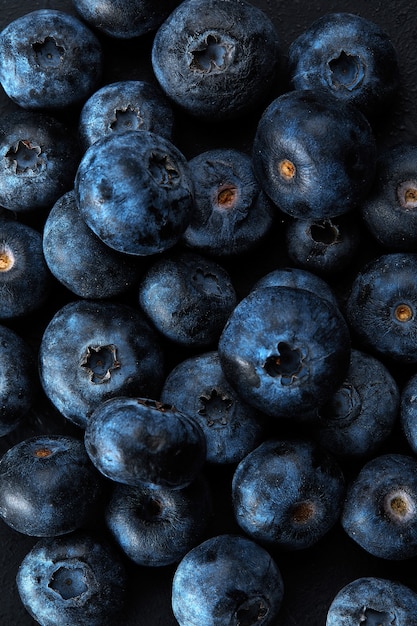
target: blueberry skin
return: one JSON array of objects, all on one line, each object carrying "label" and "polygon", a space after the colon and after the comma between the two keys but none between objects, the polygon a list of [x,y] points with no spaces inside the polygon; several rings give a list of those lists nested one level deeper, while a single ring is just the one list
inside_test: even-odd
[{"label": "blueberry skin", "polygon": [[89,533],[78,531],[65,536],[38,540],[22,561],[17,573],[16,580],[17,588],[22,602],[29,614],[42,626],[113,626],[118,623],[125,603],[127,583],[126,569],[119,555],[110,544]]},{"label": "blueberry skin", "polygon": [[252,250],[259,245],[271,228],[277,211],[273,204],[262,191],[255,177],[250,156],[238,150],[225,148],[207,150],[192,158],[189,163],[194,186],[194,208],[190,222],[183,235],[182,240],[187,246],[198,252],[218,257],[235,256]]},{"label": "blueberry skin", "polygon": [[377,159],[376,174],[372,189],[360,206],[361,216],[368,230],[378,243],[388,251],[415,251],[417,243],[417,181],[417,169],[416,165],[417,151],[417,144],[403,143],[381,151]]},{"label": "blueberry skin", "polygon": [[341,588],[332,601],[327,613],[326,626],[354,626],[362,622],[382,626],[415,626],[417,622],[417,594],[409,587],[395,580],[373,577],[356,578]]},{"label": "blueberry skin", "polygon": [[165,355],[157,335],[140,311],[127,305],[107,301],[77,300],[66,304],[56,312],[44,330],[39,347],[39,369],[42,386],[48,398],[66,419],[84,429],[93,411],[99,403],[118,395],[143,395],[153,397],[159,394],[165,375]]},{"label": "blueberry skin", "polygon": [[159,2],[157,8],[152,0],[131,0],[127,3],[123,0],[73,0],[74,7],[83,19],[93,28],[110,37],[117,39],[129,39],[142,36],[156,29],[178,4],[180,0],[166,0]]},{"label": "blueberry skin", "polygon": [[83,442],[73,437],[60,435],[39,435],[22,440],[7,450],[0,461],[0,516],[5,523],[16,531],[29,536],[48,537],[69,533],[86,525],[95,519],[104,491],[102,477],[91,462],[86,452]]},{"label": "blueberry skin", "polygon": [[258,288],[270,286],[284,286],[294,288],[306,289],[308,291],[318,294],[333,304],[338,305],[338,302],[333,290],[325,279],[310,271],[305,269],[287,266],[289,267],[282,267],[272,270],[258,279],[252,287],[252,290]]},{"label": "blueberry skin", "polygon": [[45,261],[50,271],[56,279],[74,294],[83,298],[98,299],[115,297],[123,294],[138,284],[143,271],[140,259],[116,251],[102,242],[86,224],[78,209],[73,189],[59,198],[49,212],[44,224],[42,238],[42,247]]},{"label": "blueberry skin", "polygon": [[234,473],[232,483],[232,502],[236,521],[245,533],[260,544],[286,551],[302,550],[315,545],[338,521],[345,493],[345,480],[340,466],[334,458],[312,441],[268,439],[245,457],[238,465]]},{"label": "blueberry skin", "polygon": [[259,119],[253,143],[252,159],[255,173],[262,188],[281,211],[296,218],[305,219],[323,219],[336,217],[350,211],[364,199],[369,191],[374,177],[377,152],[375,140],[370,124],[363,114],[353,105],[339,101],[320,90],[295,90],[280,95],[266,108]]},{"label": "blueberry skin", "polygon": [[4,325],[0,325],[0,438],[10,433],[24,420],[37,399],[40,387],[35,353],[30,345],[16,332]]},{"label": "blueberry skin", "polygon": [[164,337],[175,344],[190,348],[208,349],[215,346],[222,330],[237,301],[237,295],[228,272],[224,267],[215,261],[200,254],[181,250],[154,261],[145,274],[138,288],[138,301],[141,307],[155,327]]},{"label": "blueberry skin", "polygon": [[373,458],[363,465],[356,477],[349,483],[340,519],[342,527],[348,536],[364,550],[375,557],[388,560],[405,560],[417,556],[417,460],[413,456],[405,454],[387,453]]},{"label": "blueberry skin", "polygon": [[174,120],[174,115],[171,105],[161,90],[155,85],[149,82],[140,80],[126,80],[106,84],[92,94],[85,102],[81,110],[78,125],[78,134],[81,145],[84,150],[104,136],[110,135],[131,130],[145,130],[172,139]]},{"label": "blueberry skin", "polygon": [[115,486],[105,512],[106,523],[114,539],[129,559],[139,566],[148,567],[162,567],[178,563],[186,553],[201,542],[205,537],[212,514],[211,496],[208,484],[203,477],[199,477],[188,486],[181,489],[175,489],[159,486],[157,488],[144,486],[134,487],[119,484]]},{"label": "blueberry skin", "polygon": [[314,437],[322,447],[341,457],[359,458],[374,455],[390,435],[399,416],[400,400],[399,386],[387,367],[376,357],[352,348],[350,365],[344,382],[327,404],[318,410],[318,420],[315,427]]},{"label": "blueberry skin", "polygon": [[417,293],[415,279],[417,268],[417,254],[413,253],[400,252],[380,255],[363,266],[353,279],[346,305],[346,314],[350,328],[363,350],[371,352],[381,357],[385,357],[394,362],[413,364],[417,362]]},{"label": "blueberry skin", "polygon": [[151,487],[155,485],[174,489],[185,487],[196,479],[206,460],[206,444],[203,432],[197,423],[174,407],[149,398],[116,396],[98,405],[92,413],[85,429],[84,442],[87,452],[97,469],[105,476],[113,481],[133,486],[145,485]]},{"label": "blueberry skin", "polygon": [[405,383],[401,391],[400,402],[400,422],[402,430],[411,449],[414,454],[417,454],[417,409],[416,405],[417,395],[417,374],[413,373]]},{"label": "blueberry skin", "polygon": [[173,368],[166,378],[160,396],[162,402],[172,404],[179,410],[185,413],[197,422],[204,432],[207,446],[206,458],[208,463],[225,465],[237,463],[248,453],[260,444],[264,436],[265,431],[264,416],[241,399],[227,381],[223,373],[217,351],[210,351],[189,357]]},{"label": "blueberry skin", "polygon": [[391,104],[398,91],[400,74],[397,53],[388,35],[375,23],[360,16],[345,12],[325,14],[317,19],[300,35],[290,45],[288,53],[288,69],[291,83],[294,89],[300,90],[320,88],[344,102],[348,102],[356,106],[372,120],[380,110],[386,110],[386,106]]},{"label": "blueberry skin", "polygon": [[40,233],[30,226],[12,219],[0,218],[0,319],[4,321],[19,319],[38,311],[47,300],[51,292],[52,282],[52,277],[45,260],[42,248],[42,237]]},{"label": "blueberry skin", "polygon": [[244,401],[270,416],[283,417],[298,413],[307,412],[323,404],[332,396],[344,379],[350,360],[350,338],[347,325],[337,306],[307,290],[281,286],[271,286],[255,289],[239,302],[230,316],[219,339],[218,348],[221,365],[226,378]]},{"label": "blueberry skin", "polygon": [[80,20],[74,16],[62,11],[50,9],[40,9],[27,13],[8,24],[0,33],[0,82],[7,95],[22,108],[33,110],[62,110],[82,103],[96,88],[102,76],[103,55],[100,42],[92,31]]},{"label": "blueberry skin", "polygon": [[284,585],[280,571],[276,563],[266,550],[251,539],[236,534],[221,534],[208,539],[191,550],[180,562],[175,572],[172,585],[172,608],[176,619],[180,626],[222,626],[226,624],[234,626],[248,622],[262,626],[274,625],[279,614],[284,594]]},{"label": "blueberry skin", "polygon": [[193,205],[193,188],[187,161],[182,153],[167,139],[149,131],[127,131],[122,133],[106,136],[94,143],[83,155],[75,177],[74,188],[77,205],[87,224],[104,243],[114,249],[127,254],[145,256],[163,252],[175,245],[188,225]]},{"label": "blueberry skin", "polygon": [[0,122],[0,205],[11,211],[28,213],[50,208],[58,198],[73,187],[73,183],[79,162],[80,154],[78,143],[73,133],[64,124],[54,117],[38,112],[18,110],[3,116]]},{"label": "blueberry skin", "polygon": [[231,2],[227,0],[185,0],[169,15],[156,32],[152,48],[152,66],[158,83],[172,102],[189,115],[210,121],[223,121],[237,118],[262,105],[274,86],[280,72],[281,58],[280,40],[274,25],[267,15],[261,9],[242,0]]}]

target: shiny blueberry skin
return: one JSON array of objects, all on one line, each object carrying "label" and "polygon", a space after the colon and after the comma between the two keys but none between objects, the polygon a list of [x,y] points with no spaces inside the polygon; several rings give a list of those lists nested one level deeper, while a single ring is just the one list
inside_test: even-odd
[{"label": "shiny blueberry skin", "polygon": [[0,34],[0,82],[7,95],[22,108],[36,110],[57,110],[80,104],[94,91],[101,78],[103,62],[101,44],[93,32],[80,20],[74,16],[62,11],[50,9],[40,9],[27,13],[8,24]]},{"label": "shiny blueberry skin", "polygon": [[400,74],[397,53],[388,35],[375,23],[362,17],[346,12],[326,14],[318,18],[300,35],[290,45],[288,56],[289,74],[292,85],[296,90],[315,89],[323,89],[340,100],[356,105],[365,115],[372,118],[393,101],[398,91]]},{"label": "shiny blueberry skin", "polygon": [[191,550],[180,562],[174,575],[172,587],[172,608],[179,626],[215,626],[249,624],[256,624],[260,626],[271,626],[276,623],[284,595],[284,585],[280,571],[274,560],[265,549],[249,538],[233,534],[225,534],[211,537]]},{"label": "shiny blueberry skin", "polygon": [[47,209],[63,194],[72,188],[79,161],[80,153],[78,143],[73,133],[58,119],[40,112],[18,110],[1,117],[0,123],[0,204],[8,210],[18,212],[31,212],[42,209]]},{"label": "shiny blueberry skin", "polygon": [[37,399],[39,390],[39,380],[35,352],[29,344],[16,332],[4,325],[0,325],[0,437],[7,435],[15,429],[25,418]]},{"label": "shiny blueberry skin", "polygon": [[376,157],[376,143],[370,124],[362,113],[354,106],[340,101],[319,90],[294,90],[280,95],[265,109],[258,122],[253,145],[253,160],[254,170],[262,188],[282,212],[297,218],[306,219],[326,219],[347,213],[366,197],[374,177]]},{"label": "shiny blueberry skin", "polygon": [[41,383],[47,396],[64,417],[84,429],[91,414],[98,404],[111,397],[118,395],[144,395],[153,397],[159,393],[164,377],[164,353],[156,334],[140,311],[132,307],[114,302],[87,300],[78,300],[66,304],[56,312],[48,324],[41,338],[39,350],[39,367]]},{"label": "shiny blueberry skin", "polygon": [[78,531],[65,536],[39,540],[23,559],[17,573],[16,580],[17,588],[22,602],[29,614],[42,626],[113,626],[120,623],[120,617],[126,598],[127,578],[126,569],[119,555],[110,544],[88,533]]},{"label": "shiny blueberry skin", "polygon": [[78,133],[81,144],[84,150],[104,136],[110,135],[131,130],[147,130],[171,139],[174,125],[174,114],[171,106],[164,94],[157,86],[147,81],[135,80],[126,80],[106,84],[92,94],[86,101],[81,110],[78,125]]},{"label": "shiny blueberry skin", "polygon": [[199,477],[188,486],[181,489],[174,489],[162,486],[157,487],[116,485],[111,496],[105,512],[106,523],[113,537],[126,556],[136,564],[145,567],[161,567],[179,562],[186,553],[205,539],[212,512],[211,496],[208,484],[203,477]]},{"label": "shiny blueberry skin", "polygon": [[41,435],[25,439],[8,449],[0,461],[0,515],[4,522],[18,532],[32,536],[42,537],[62,535],[78,529],[95,520],[103,492],[103,479],[89,459],[82,441],[70,436],[56,435],[44,436]]},{"label": "shiny blueberry skin", "polygon": [[195,251],[214,256],[233,256],[247,252],[258,246],[272,227],[276,209],[267,196],[262,191],[255,177],[250,156],[238,150],[222,148],[209,150],[190,159],[189,164],[194,185],[194,208],[190,222],[182,238],[183,242]]},{"label": "shiny blueberry skin", "polygon": [[52,277],[44,258],[42,247],[42,237],[40,233],[30,226],[13,219],[0,218],[0,319],[4,321],[24,318],[39,310],[46,301],[51,292],[52,282]]},{"label": "shiny blueberry skin", "polygon": [[78,207],[87,224],[105,244],[121,252],[134,255],[145,256],[160,253],[174,246],[179,240],[188,224],[193,205],[193,188],[187,161],[180,151],[167,139],[149,131],[127,131],[103,137],[89,147],[82,157],[75,179],[74,188]]},{"label": "shiny blueberry skin", "polygon": [[81,17],[93,28],[110,37],[117,39],[129,39],[142,36],[156,29],[175,7],[179,4],[179,0],[164,0],[157,5],[151,0],[131,0],[127,2],[123,0],[73,0],[74,7]]},{"label": "shiny blueberry skin", "polygon": [[219,340],[218,350],[223,371],[228,381],[245,401],[270,416],[283,417],[311,410],[325,403],[332,395],[343,381],[349,364],[350,352],[350,335],[345,321],[336,305],[308,290],[281,286],[270,286],[255,289],[239,302],[228,319]]},{"label": "shiny blueberry skin", "polygon": [[263,104],[274,86],[280,72],[281,58],[280,42],[275,26],[262,10],[244,1],[232,2],[225,0],[184,0],[170,15],[157,30],[152,47],[152,65],[157,80],[167,96],[187,114],[206,120],[229,120],[240,116]]},{"label": "shiny blueberry skin", "polygon": [[158,331],[168,340],[182,346],[192,348],[209,348],[215,345],[225,324],[237,301],[237,296],[228,271],[217,262],[200,254],[181,250],[161,258],[156,259],[145,274],[139,286],[138,295],[139,304]]},{"label": "shiny blueberry skin", "polygon": [[378,243],[388,251],[415,251],[417,243],[417,170],[416,162],[417,154],[417,144],[403,143],[381,151],[378,157],[374,184],[368,196],[364,200],[360,208],[362,218],[368,230]]},{"label": "shiny blueberry skin", "polygon": [[399,386],[387,367],[377,357],[352,348],[350,365],[344,382],[327,404],[319,409],[314,436],[320,445],[334,454],[344,457],[358,458],[373,455],[389,437],[399,416],[400,396]]},{"label": "shiny blueberry skin", "polygon": [[373,458],[363,465],[355,478],[349,483],[340,520],[343,528],[349,537],[368,553],[381,559],[394,560],[404,560],[417,556],[417,459],[409,454],[385,453]]},{"label": "shiny blueberry skin", "polygon": [[268,439],[245,457],[238,465],[233,475],[232,490],[232,501],[236,520],[244,532],[253,539],[266,546],[273,546],[286,551],[301,550],[315,545],[338,521],[345,493],[345,482],[341,467],[333,457],[312,441]]},{"label": "shiny blueberry skin", "polygon": [[203,432],[197,423],[174,407],[148,398],[116,396],[98,405],[90,416],[85,430],[84,441],[87,452],[97,469],[105,476],[113,481],[133,486],[147,485],[148,486],[159,485],[170,488],[181,488],[191,483],[198,475],[206,460],[206,444]]},{"label": "shiny blueberry skin", "polygon": [[249,452],[260,444],[265,430],[263,417],[261,413],[243,401],[227,381],[223,373],[217,351],[210,351],[187,358],[172,369],[165,380],[161,393],[161,401],[172,404],[198,422],[205,435],[207,447],[207,462],[217,464],[237,463]]},{"label": "shiny blueberry skin", "polygon": [[355,579],[343,586],[333,599],[327,613],[326,626],[351,626],[363,623],[376,626],[417,626],[417,594],[409,587],[395,580],[369,576]]},{"label": "shiny blueberry skin", "polygon": [[398,252],[380,255],[363,266],[353,279],[346,305],[347,318],[351,329],[362,349],[372,352],[381,357],[386,357],[392,361],[412,364],[417,362],[417,290],[415,278],[417,270],[417,253]]},{"label": "shiny blueberry skin", "polygon": [[140,261],[137,257],[120,253],[103,243],[86,224],[80,213],[76,203],[73,189],[58,199],[49,212],[44,224],[42,240],[43,255],[50,271],[56,279],[74,294],[83,298],[100,299],[119,296],[138,284],[143,271]]},{"label": "shiny blueberry skin", "polygon": [[400,404],[400,421],[403,432],[410,447],[413,453],[417,455],[417,407],[416,403],[417,399],[417,375],[415,372],[407,379],[401,391]]}]

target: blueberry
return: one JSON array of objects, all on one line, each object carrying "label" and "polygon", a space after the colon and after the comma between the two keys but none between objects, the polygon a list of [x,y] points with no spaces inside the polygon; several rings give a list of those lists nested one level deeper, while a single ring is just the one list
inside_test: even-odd
[{"label": "blueberry", "polygon": [[64,11],[49,9],[40,9],[24,14],[8,24],[0,33],[0,82],[7,95],[22,108],[36,110],[62,110],[81,103],[93,92],[101,78],[103,61],[103,55],[100,43],[94,33],[80,20]]},{"label": "blueberry", "polygon": [[331,455],[310,440],[280,440],[275,438],[266,440],[244,458],[238,465],[233,475],[232,490],[232,499],[235,517],[241,529],[254,540],[264,545],[287,551],[306,549],[316,544],[338,521],[345,493],[345,482],[341,467]]},{"label": "blueberry", "polygon": [[225,0],[185,0],[169,15],[156,32],[152,49],[152,65],[157,80],[168,97],[186,113],[204,120],[227,120],[239,117],[262,105],[279,79],[281,60],[281,45],[275,26],[266,13],[256,6],[244,1],[236,3]]},{"label": "blueberry", "polygon": [[179,345],[190,348],[209,348],[215,346],[222,330],[237,301],[237,295],[228,272],[224,267],[215,261],[198,253],[177,250],[169,255],[155,260],[145,274],[139,286],[138,301],[151,322],[164,337]]},{"label": "blueberry", "polygon": [[30,226],[12,219],[0,218],[0,319],[5,321],[26,317],[39,310],[47,300],[51,292],[52,278],[44,257],[42,247],[42,237],[40,233]]},{"label": "blueberry", "polygon": [[381,255],[366,263],[354,276],[346,305],[347,318],[351,329],[362,349],[372,352],[381,357],[385,357],[392,361],[412,364],[417,362],[417,346],[416,341],[417,325],[417,293],[415,277],[417,270],[417,253],[396,252]]},{"label": "blueberry", "polygon": [[375,454],[392,433],[399,414],[400,392],[398,384],[384,363],[373,356],[352,348],[350,365],[344,382],[327,404],[320,408],[318,412],[319,419],[316,425],[315,436],[321,446],[333,453],[345,457],[358,458]]},{"label": "blueberry", "polygon": [[12,432],[26,417],[38,398],[39,384],[35,352],[26,340],[13,330],[4,325],[0,325],[0,438]]},{"label": "blueberry", "polygon": [[292,42],[289,48],[288,57],[290,80],[294,89],[323,89],[342,101],[352,103],[371,119],[391,105],[398,92],[400,71],[397,53],[389,36],[375,23],[358,15],[346,12],[323,14]]},{"label": "blueberry", "polygon": [[74,186],[76,200],[80,211],[87,224],[105,244],[123,253],[145,256],[162,252],[174,246],[179,240],[189,221],[193,205],[193,188],[187,161],[181,152],[168,139],[149,131],[127,131],[103,137],[89,147],[82,158],[76,174]]},{"label": "blueberry", "polygon": [[320,90],[297,90],[279,95],[264,111],[259,120],[253,143],[253,163],[255,173],[263,189],[281,211],[297,218],[321,220],[336,217],[350,211],[364,199],[369,191],[374,178],[376,158],[376,143],[370,124],[362,113],[353,105],[340,101]]},{"label": "blueberry", "polygon": [[341,523],[346,534],[364,550],[375,557],[390,560],[404,560],[417,556],[417,461],[415,457],[407,454],[393,453],[386,453],[375,457],[366,462],[355,477],[349,482],[341,516]]},{"label": "blueberry", "polygon": [[402,143],[381,151],[378,157],[374,184],[369,194],[362,203],[360,209],[362,218],[369,232],[376,241],[388,251],[415,251],[417,243],[417,169],[416,165],[417,151],[417,144]]},{"label": "blueberry", "polygon": [[265,432],[264,417],[261,413],[243,401],[227,381],[223,373],[217,351],[209,351],[192,356],[182,361],[173,368],[165,380],[161,393],[161,400],[165,403],[171,403],[178,409],[197,421],[204,432],[207,446],[206,461],[215,464],[228,464],[237,463],[261,442]]},{"label": "blueberry", "polygon": [[100,299],[119,296],[138,284],[143,270],[138,258],[118,252],[102,242],[86,224],[78,209],[73,190],[60,197],[49,212],[44,225],[42,241],[43,252],[46,263],[50,271],[59,282],[76,295],[83,298]]},{"label": "blueberry", "polygon": [[351,626],[362,623],[377,626],[415,626],[417,622],[417,594],[409,587],[396,580],[369,576],[354,579],[341,588],[333,599],[327,613],[326,626]]},{"label": "blueberry", "polygon": [[43,626],[113,626],[118,623],[125,603],[127,582],[126,570],[119,555],[109,543],[91,534],[79,531],[65,536],[38,540],[21,562],[16,578],[17,588],[22,602],[29,614]]},{"label": "blueberry", "polygon": [[103,479],[89,459],[82,441],[70,436],[58,435],[38,435],[23,440],[9,448],[0,460],[0,516],[5,523],[15,530],[26,535],[41,537],[56,536],[68,533],[85,526],[96,519],[103,492]]},{"label": "blueberry", "polygon": [[81,110],[78,125],[79,139],[84,150],[104,136],[131,130],[144,130],[153,132],[168,139],[172,138],[174,122],[174,114],[170,104],[161,90],[155,85],[149,82],[140,80],[126,80],[106,84],[92,94],[86,101]]},{"label": "blueberry", "polygon": [[181,488],[191,483],[198,475],[206,459],[206,444],[203,432],[197,423],[174,407],[149,398],[131,398],[124,396],[116,396],[98,405],[91,415],[85,430],[84,442],[87,452],[94,464],[102,474],[113,481],[133,486],[145,485],[149,486],[158,485],[171,488]]},{"label": "blueberry", "polygon": [[39,350],[39,367],[41,383],[48,398],[64,417],[84,429],[96,405],[115,395],[143,395],[158,396],[164,377],[164,353],[156,334],[140,311],[130,306],[114,302],[87,300],[77,300],[68,303],[56,311],[42,334]]},{"label": "blueberry", "polygon": [[4,208],[17,212],[32,212],[44,209],[49,210],[50,206],[63,194],[72,188],[79,161],[80,153],[78,143],[74,135],[66,125],[54,117],[37,112],[19,110],[2,116],[0,123],[0,203]]},{"label": "blueberry", "polygon": [[120,484],[115,486],[105,512],[106,523],[114,539],[130,560],[143,567],[161,567],[178,563],[185,554],[205,538],[212,512],[211,496],[208,484],[203,477],[199,477],[188,486],[181,489],[174,489],[161,486],[148,487],[144,485],[135,487]]},{"label": "blueberry", "polygon": [[231,314],[221,334],[218,345],[221,366],[228,381],[245,401],[270,416],[280,417],[308,411],[326,403],[343,381],[348,367],[350,355],[350,336],[345,320],[335,304],[308,290],[282,286],[270,286],[255,289],[239,302]]},{"label": "blueberry", "polygon": [[156,5],[150,0],[131,0],[127,3],[123,0],[73,0],[74,7],[83,19],[93,28],[110,37],[117,39],[129,39],[142,36],[156,29],[178,4],[180,0],[164,0]]},{"label": "blueberry", "polygon": [[417,454],[417,409],[416,405],[417,397],[417,373],[409,374],[409,375],[401,391],[400,402],[400,423],[407,442],[414,454]]},{"label": "blueberry", "polygon": [[252,290],[259,287],[276,286],[284,286],[294,288],[306,289],[308,291],[318,294],[322,297],[329,300],[332,304],[339,305],[333,289],[325,279],[310,271],[305,269],[286,266],[277,268],[266,273],[252,285]]},{"label": "blueberry", "polygon": [[284,585],[279,568],[269,553],[255,542],[248,538],[233,534],[222,534],[210,538],[189,551],[180,562],[175,572],[172,585],[172,608],[179,626],[209,626],[255,624],[265,626],[275,624],[279,613],[284,595]]},{"label": "blueberry", "polygon": [[254,175],[250,156],[238,150],[225,148],[209,150],[199,154],[190,160],[189,164],[194,185],[194,208],[190,222],[185,231],[182,240],[189,247],[204,254],[223,257],[241,254],[252,250],[262,242],[272,226],[276,209],[266,195],[262,191]]}]

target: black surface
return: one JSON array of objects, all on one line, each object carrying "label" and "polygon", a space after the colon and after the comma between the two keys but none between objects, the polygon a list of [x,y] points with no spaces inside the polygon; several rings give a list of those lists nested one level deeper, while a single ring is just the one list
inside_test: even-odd
[{"label": "black surface", "polygon": [[[349,540],[337,525],[327,537],[312,549],[297,553],[274,555],[283,575],[285,590],[284,602],[278,626],[324,626],[327,609],[335,593],[345,584],[359,576],[382,576],[399,580],[417,591],[417,559],[412,559],[407,563],[382,561],[368,555]],[[402,87],[394,111],[389,113],[377,133],[379,146],[417,138],[417,14],[410,0],[391,2],[371,0],[312,2],[294,0],[289,3],[276,0],[256,0],[256,4],[265,10],[274,21],[281,36],[284,52],[295,37],[317,17],[329,11],[349,11],[373,20],[389,34],[398,52],[401,67]],[[131,566],[131,583],[128,612],[121,626],[174,626],[176,622],[170,608],[170,586],[174,567],[147,571]],[[35,624],[20,603],[15,585],[15,576],[20,561],[36,540],[13,532],[4,523],[0,523],[0,580],[2,595],[0,606],[0,624],[10,626],[29,626]],[[250,151],[256,120],[214,127],[179,118],[175,142],[188,158],[210,147],[234,147]],[[149,54],[153,37],[147,36],[139,40],[115,43],[103,40],[106,62],[105,82],[129,78],[153,80]],[[45,431],[63,432],[72,430],[44,400],[35,408],[25,427],[0,441],[0,453],[28,434]],[[231,516],[229,495],[231,471],[213,469],[210,473],[215,490],[215,518],[210,533],[236,530]],[[251,282],[280,262],[279,238],[277,247],[261,253],[256,262],[241,263],[233,269],[236,281],[243,294]],[[0,0],[0,28],[18,16],[30,10],[47,7],[60,9],[75,13],[69,0],[45,2]],[[58,290],[52,303],[33,323],[29,321],[18,330],[36,346],[40,334],[52,311],[68,298],[68,294]],[[400,434],[390,440],[388,448],[409,451]],[[0,114],[16,108],[2,92],[0,98]],[[347,475],[354,473],[356,467],[347,467]],[[394,371],[400,381],[402,372]],[[179,355],[172,355],[174,362]],[[364,250],[370,242],[365,241]]]}]

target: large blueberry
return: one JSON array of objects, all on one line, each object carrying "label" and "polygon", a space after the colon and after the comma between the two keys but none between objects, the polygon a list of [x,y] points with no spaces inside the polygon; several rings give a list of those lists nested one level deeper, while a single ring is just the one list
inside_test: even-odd
[{"label": "large blueberry", "polygon": [[417,454],[417,373],[414,372],[413,374],[409,375],[401,391],[400,402],[400,422],[402,430],[411,449],[414,454]]},{"label": "large blueberry", "polygon": [[114,539],[123,551],[135,564],[145,567],[160,567],[177,563],[191,549],[205,539],[212,513],[211,495],[208,483],[202,476],[180,490],[162,486],[157,487],[116,485],[111,496],[105,512],[106,523]]},{"label": "large blueberry", "polygon": [[285,286],[295,288],[300,288],[318,294],[322,297],[327,299],[332,303],[336,305],[338,304],[335,294],[332,288],[325,279],[310,271],[305,269],[286,266],[277,268],[268,272],[255,282],[251,289],[269,286]]},{"label": "large blueberry", "polygon": [[271,556],[266,550],[250,539],[239,535],[223,534],[208,539],[188,552],[178,565],[172,582],[172,608],[179,626],[209,626],[255,624],[262,626],[271,626],[276,623],[284,595],[284,586],[280,570]]},{"label": "large blueberry", "polygon": [[304,412],[324,404],[343,382],[349,364],[350,352],[350,337],[346,323],[336,304],[310,291],[303,289],[281,286],[258,287],[239,302],[228,319],[219,340],[218,350],[223,371],[229,382],[246,402],[269,415],[279,417]]},{"label": "large blueberry", "polygon": [[39,9],[27,13],[17,18],[6,26],[0,34],[0,82],[7,95],[22,108],[37,110],[55,109],[66,109],[71,106],[80,104],[92,93],[100,81],[103,62],[101,45],[95,34],[80,20],[74,16],[63,11],[51,9]]},{"label": "large blueberry", "polygon": [[94,464],[103,475],[116,482],[134,486],[139,486],[144,484],[148,486],[159,485],[170,488],[181,488],[191,483],[198,475],[206,460],[206,444],[203,431],[197,423],[174,407],[148,398],[131,398],[124,396],[116,396],[98,405],[91,415],[85,430],[84,442],[88,454]]},{"label": "large blueberry", "polygon": [[149,255],[162,252],[175,245],[188,225],[193,205],[193,187],[187,161],[180,151],[167,139],[152,132],[144,131],[129,131],[105,136],[89,147],[82,158],[76,174],[74,187],[76,200],[82,215],[88,225],[105,244],[121,252],[136,255]]},{"label": "large blueberry", "polygon": [[279,95],[264,111],[258,123],[253,144],[253,162],[255,173],[263,189],[283,212],[302,219],[326,219],[347,213],[366,197],[374,178],[376,157],[376,143],[370,124],[362,113],[353,105],[342,102],[322,91],[306,90],[296,90]]},{"label": "large blueberry", "polygon": [[74,531],[97,519],[97,513],[103,492],[103,478],[90,461],[82,441],[70,436],[58,435],[37,435],[23,440],[8,449],[0,460],[0,515],[4,522],[17,531],[27,535],[41,537],[62,535]]},{"label": "large blueberry", "polygon": [[366,624],[370,626],[417,626],[417,595],[415,591],[396,580],[377,577],[368,576],[354,579],[341,588],[334,597],[328,609],[326,620],[326,626],[353,626],[353,624]]},{"label": "large blueberry", "polygon": [[349,483],[341,516],[341,524],[348,536],[368,553],[381,559],[400,560],[412,558],[417,555],[417,460],[413,455],[394,453],[385,453],[373,458],[363,465],[359,472]]},{"label": "large blueberry", "polygon": [[110,626],[124,621],[120,621],[126,598],[127,576],[125,567],[119,555],[110,544],[88,533],[78,531],[65,536],[45,539],[40,539],[24,557],[17,572],[16,581],[18,592],[22,602],[29,614],[42,626]]},{"label": "large blueberry", "polygon": [[268,546],[275,546],[282,550],[296,550],[305,549],[317,543],[338,521],[345,493],[345,482],[341,467],[333,457],[313,442],[306,440],[288,440],[268,439],[245,457],[238,465],[233,475],[232,490],[232,498],[235,516],[239,525],[252,539]]},{"label": "large blueberry", "polygon": [[344,12],[333,13],[329,12],[315,20],[311,25],[292,42],[289,49],[288,58],[290,79],[295,89],[323,89],[340,100],[354,104],[368,116],[373,117],[386,109],[387,104],[391,104],[398,91],[400,72],[397,53],[389,36],[381,27],[374,22],[352,13]]},{"label": "large blueberry", "polygon": [[232,2],[225,0],[185,0],[169,15],[156,32],[152,50],[152,62],[155,75],[162,88],[171,100],[189,114],[207,120],[224,120],[237,117],[263,103],[273,87],[279,73],[281,51],[279,38],[275,26],[266,13],[256,6],[244,1]]},{"label": "large blueberry", "polygon": [[157,336],[141,312],[132,307],[114,302],[87,300],[79,300],[67,303],[55,313],[45,329],[41,339],[39,351],[39,366],[41,383],[47,396],[64,417],[82,428],[86,425],[91,414],[98,404],[115,395],[158,395],[164,378],[164,354]]}]

